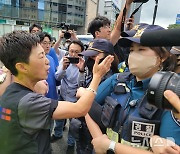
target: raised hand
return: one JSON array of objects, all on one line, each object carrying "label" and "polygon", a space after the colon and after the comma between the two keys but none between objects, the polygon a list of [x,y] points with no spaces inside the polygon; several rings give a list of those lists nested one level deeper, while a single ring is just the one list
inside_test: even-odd
[{"label": "raised hand", "polygon": [[99,64],[99,60],[100,60],[98,56],[96,58],[95,63],[93,67],[93,76],[98,75],[99,77],[103,77],[110,69],[112,61],[113,63],[114,57],[110,55],[108,56]]}]

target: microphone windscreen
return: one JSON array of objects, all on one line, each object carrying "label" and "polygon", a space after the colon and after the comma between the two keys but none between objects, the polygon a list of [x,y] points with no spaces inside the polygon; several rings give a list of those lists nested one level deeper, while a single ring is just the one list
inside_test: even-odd
[{"label": "microphone windscreen", "polygon": [[180,46],[180,29],[168,29],[166,30],[161,30],[150,32],[144,32],[141,37],[140,40],[141,45],[146,46],[166,46],[164,47],[169,46]]}]

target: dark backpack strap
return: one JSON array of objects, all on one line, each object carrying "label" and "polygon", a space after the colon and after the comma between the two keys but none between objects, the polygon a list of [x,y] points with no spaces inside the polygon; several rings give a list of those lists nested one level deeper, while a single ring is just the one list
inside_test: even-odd
[{"label": "dark backpack strap", "polygon": [[103,108],[104,107],[99,104],[95,102],[97,101],[94,101],[89,112],[88,112],[91,118],[98,124],[101,129],[105,128],[104,127],[103,122],[102,124],[101,117]]},{"label": "dark backpack strap", "polygon": [[163,110],[159,109],[155,106],[150,104],[147,99],[147,93],[145,93],[145,94],[141,100],[138,101],[140,101],[139,104],[138,109],[139,107],[139,113],[142,117],[150,120],[156,118],[154,119],[159,119],[157,120],[161,119],[161,116],[163,112]]},{"label": "dark backpack strap", "polygon": [[121,99],[120,100],[116,99],[116,101],[119,101],[120,106],[116,112],[114,119],[114,122],[111,128],[112,128],[112,130],[116,132],[120,132],[121,126],[125,120],[126,118],[127,112],[126,114],[127,110],[126,112],[125,107],[126,105],[125,104],[129,103],[130,95],[130,89],[127,87],[126,82],[131,80],[135,77],[129,72],[122,72],[124,73],[119,73],[117,76],[118,83],[117,84],[114,88],[114,92],[112,93],[115,93],[111,95],[113,98],[114,99],[120,95],[121,95]]}]

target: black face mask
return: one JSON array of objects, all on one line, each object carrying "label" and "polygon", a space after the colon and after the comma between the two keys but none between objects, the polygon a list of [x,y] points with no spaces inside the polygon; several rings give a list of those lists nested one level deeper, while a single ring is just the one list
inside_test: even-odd
[{"label": "black face mask", "polygon": [[92,72],[95,61],[96,60],[91,59],[93,58],[88,58],[86,61],[86,66],[87,66],[89,71]]},{"label": "black face mask", "polygon": [[[92,72],[93,71],[93,67],[95,63],[95,60],[91,58],[88,58],[86,61],[86,66],[87,66],[89,71]],[[103,59],[100,59],[99,63],[100,63],[106,58],[101,58]]]}]

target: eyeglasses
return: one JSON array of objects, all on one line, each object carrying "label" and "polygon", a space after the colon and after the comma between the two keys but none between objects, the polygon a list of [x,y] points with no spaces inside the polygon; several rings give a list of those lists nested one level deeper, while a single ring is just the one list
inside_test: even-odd
[{"label": "eyeglasses", "polygon": [[69,53],[74,54],[78,54],[82,51],[74,50],[69,50]]},{"label": "eyeglasses", "polygon": [[42,44],[48,46],[46,45],[51,45],[53,43],[51,42],[42,42]]}]

